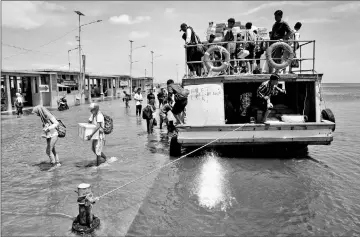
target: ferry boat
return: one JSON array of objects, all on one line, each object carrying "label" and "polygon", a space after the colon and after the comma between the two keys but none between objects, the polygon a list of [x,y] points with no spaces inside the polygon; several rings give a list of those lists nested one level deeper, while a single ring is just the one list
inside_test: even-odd
[{"label": "ferry boat", "polygon": [[[177,132],[170,140],[170,155],[175,156],[181,155],[181,147],[200,147],[205,145],[213,147],[222,146],[238,146],[279,145],[283,147],[306,147],[310,145],[330,145],[333,140],[333,133],[335,129],[335,118],[330,108],[322,108],[321,84],[324,74],[315,72],[315,40],[311,41],[297,41],[300,46],[298,50],[299,69],[291,74],[280,74],[279,86],[286,90],[286,94],[271,97],[271,101],[274,107],[265,123],[261,122],[264,111],[251,102],[247,109],[248,114],[241,116],[241,104],[240,97],[247,93],[249,100],[254,100],[257,95],[257,90],[261,83],[270,79],[271,74],[240,74],[230,75],[229,66],[223,75],[215,76],[206,75],[194,78],[188,76],[188,69],[182,81],[183,87],[189,91],[188,102],[186,109],[186,119],[185,124],[177,126]],[[303,46],[313,44],[313,56],[309,58],[302,58]],[[226,110],[226,101],[230,101],[235,109],[236,117],[231,122],[228,118],[231,111]],[[303,68],[305,59],[312,61],[312,69],[307,70]],[[233,61],[244,61],[249,59],[236,59]],[[185,47],[194,47],[197,45],[186,45]],[[268,48],[266,53],[271,55]],[[293,55],[289,56],[290,63]],[[281,44],[287,43],[275,41]],[[218,45],[223,43],[217,41]]]}]

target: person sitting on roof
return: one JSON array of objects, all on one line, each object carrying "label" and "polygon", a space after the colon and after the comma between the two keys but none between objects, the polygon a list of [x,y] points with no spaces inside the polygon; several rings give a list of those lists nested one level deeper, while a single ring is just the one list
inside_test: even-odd
[{"label": "person sitting on roof", "polygon": [[269,114],[270,114],[271,110],[273,107],[272,102],[271,104],[270,98],[271,96],[276,95],[280,92],[286,94],[286,91],[278,87],[278,81],[281,77],[277,74],[273,74],[270,76],[270,80],[266,81],[261,84],[257,90],[258,103],[260,107],[261,110],[265,111],[262,122],[265,123]]},{"label": "person sitting on roof", "polygon": [[[282,20],[283,13],[281,10],[277,10],[274,14],[275,18],[275,22],[272,28],[270,39],[271,40],[280,40],[278,41],[288,40],[293,33],[293,32],[289,26],[288,23]],[[285,51],[284,53],[281,48],[277,48],[279,49],[276,49],[273,57],[277,59],[273,60],[277,63],[281,63],[281,59],[283,55],[286,59],[289,55],[289,52]],[[272,73],[273,69],[274,68],[269,67],[269,72]],[[270,42],[270,45],[274,43],[275,42]]]}]

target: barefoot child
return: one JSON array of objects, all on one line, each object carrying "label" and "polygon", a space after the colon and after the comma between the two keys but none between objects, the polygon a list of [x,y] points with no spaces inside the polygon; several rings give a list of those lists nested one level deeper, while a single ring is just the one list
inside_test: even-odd
[{"label": "barefoot child", "polygon": [[[89,107],[91,114],[91,115],[88,122],[96,126],[94,132],[87,137],[88,140],[92,139],[92,151],[96,154],[97,158],[97,166],[101,165],[100,164],[105,162],[107,158],[103,152],[102,151],[105,144],[105,134],[103,130],[104,126],[105,126],[105,122],[103,114],[101,113],[99,109],[99,105],[95,103],[91,103]],[[103,162],[101,158],[105,159],[103,160]]]},{"label": "barefoot child", "polygon": [[165,123],[168,128],[168,122],[167,115],[170,110],[172,110],[172,106],[168,103],[168,99],[166,97],[163,101],[163,106],[161,108],[159,113],[160,117],[160,129],[162,129],[162,123]]}]

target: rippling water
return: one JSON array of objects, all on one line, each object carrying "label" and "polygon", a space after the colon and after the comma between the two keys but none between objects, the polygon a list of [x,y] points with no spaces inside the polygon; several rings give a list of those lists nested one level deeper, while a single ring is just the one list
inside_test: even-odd
[{"label": "rippling water", "polygon": [[[101,220],[101,228],[94,234],[98,236],[146,235],[215,236],[223,235],[262,236],[360,236],[360,155],[359,140],[360,84],[325,84],[322,91],[327,105],[334,112],[337,124],[333,143],[329,146],[310,146],[307,154],[295,154],[287,158],[244,157],[240,158],[227,157],[218,152],[209,150],[184,159],[100,200],[94,207],[94,212]],[[115,100],[101,103],[101,109],[114,118],[114,133],[108,136],[105,152],[109,157],[117,157],[117,161],[101,168],[83,168],[95,158],[90,149],[90,143],[77,138],[77,123],[86,121],[89,116],[86,106],[73,107],[70,111],[60,112],[54,111],[55,115],[66,123],[68,130],[67,137],[58,141],[57,147],[63,166],[51,172],[43,171],[44,163],[48,161],[45,152],[45,141],[39,137],[41,126],[40,118],[33,116],[26,116],[20,119],[2,119],[2,236],[44,235],[71,236],[71,217],[78,215],[76,186],[82,182],[91,183],[96,196],[102,194],[173,160],[168,154],[167,136],[157,129],[151,137],[146,134],[145,122],[135,117],[134,106],[126,112],[122,101]]]}]

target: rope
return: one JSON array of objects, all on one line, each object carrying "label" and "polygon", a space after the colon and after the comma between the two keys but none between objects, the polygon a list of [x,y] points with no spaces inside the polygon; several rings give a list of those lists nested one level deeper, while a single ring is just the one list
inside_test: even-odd
[{"label": "rope", "polygon": [[103,197],[108,195],[118,190],[143,178],[153,173],[158,170],[159,170],[176,162],[192,154],[213,143],[220,139],[237,130],[243,127],[245,125],[242,125],[237,128],[231,131],[230,131],[222,136],[217,138],[214,140],[204,145],[199,148],[195,149],[195,150],[190,152],[171,162],[164,165],[149,172],[127,183],[106,193],[96,198],[98,200]]},{"label": "rope", "polygon": [[20,215],[37,216],[56,216],[68,218],[72,219],[75,218],[71,216],[63,213],[22,213],[14,212],[0,211],[5,214],[16,215]]}]

